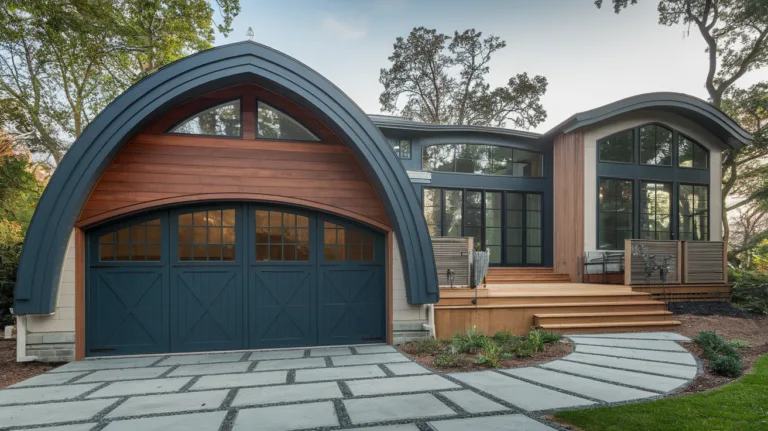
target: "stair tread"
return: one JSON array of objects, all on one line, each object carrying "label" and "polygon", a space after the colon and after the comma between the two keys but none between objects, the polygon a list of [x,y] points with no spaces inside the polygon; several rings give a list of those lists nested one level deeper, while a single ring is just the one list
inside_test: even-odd
[{"label": "stair tread", "polygon": [[655,310],[649,310],[651,311],[631,312],[606,312],[584,313],[570,313],[548,314],[533,314],[537,318],[551,318],[584,317],[591,317],[614,316],[620,317],[621,316],[657,315],[672,315],[673,313],[669,311]]},{"label": "stair tread", "polygon": [[666,321],[649,321],[627,322],[611,322],[589,323],[578,323],[556,324],[542,324],[537,326],[546,329],[561,329],[584,328],[620,327],[651,326],[676,326],[681,325],[681,322],[673,320]]},{"label": "stair tread", "polygon": [[544,307],[589,307],[612,306],[626,306],[649,305],[656,305],[663,304],[663,302],[654,300],[647,301],[595,302],[565,303],[544,303],[522,304],[514,304],[473,305],[435,305],[435,308],[446,309],[479,308],[521,308]]}]

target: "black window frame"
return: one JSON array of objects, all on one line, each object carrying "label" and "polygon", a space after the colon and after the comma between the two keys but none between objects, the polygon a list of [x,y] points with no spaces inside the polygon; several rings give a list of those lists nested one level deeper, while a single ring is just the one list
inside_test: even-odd
[{"label": "black window frame", "polygon": [[[671,181],[656,180],[650,179],[642,179],[637,182],[637,188],[638,194],[637,198],[632,200],[637,202],[637,212],[636,216],[637,222],[637,234],[633,235],[645,240],[674,240],[676,235],[675,230],[675,190],[675,183]],[[667,214],[669,227],[668,234],[668,238],[658,238],[659,232],[664,232],[657,229],[653,230],[644,230],[641,220],[644,215],[654,215],[654,221],[659,214],[657,210],[652,213],[647,213],[643,211],[644,208],[642,204],[643,198],[642,192],[644,184],[662,184],[668,186],[669,196],[669,214]],[[655,238],[643,238],[644,232],[653,232]],[[657,202],[658,196],[658,190],[654,194],[654,201]],[[633,231],[634,229],[634,220],[633,222]]]},{"label": "black window frame", "polygon": [[[243,103],[242,96],[215,102],[202,108],[176,122],[165,131],[164,134],[169,135],[191,137],[202,137],[226,139],[244,139],[244,134],[243,117],[244,119]],[[202,134],[197,134],[173,132],[173,130],[201,113],[214,108],[227,105],[235,101],[239,101],[239,113],[240,125],[239,130],[240,132],[238,136]]]},{"label": "black window frame", "polygon": [[[436,144],[423,145],[421,149],[421,171],[437,173],[442,173],[464,175],[473,175],[485,177],[497,177],[516,178],[533,179],[537,180],[546,178],[545,173],[545,164],[546,160],[544,153],[525,148],[501,145],[474,143],[434,143]],[[540,160],[540,176],[518,176],[514,175],[467,172],[456,172],[457,160],[457,153],[460,145],[483,146],[489,148],[489,166],[493,164],[492,153],[492,148],[501,148],[510,149],[513,151],[522,151],[537,155]],[[427,167],[424,154],[428,149],[433,147],[453,147],[453,170],[449,171],[433,170]]]},{"label": "black window frame", "polygon": [[[254,110],[255,120],[255,139],[265,141],[293,142],[304,143],[322,143],[323,141],[314,130],[306,125],[301,121],[299,121],[296,117],[285,111],[264,100],[257,98],[255,100]],[[273,138],[259,137],[259,103],[261,103],[293,120],[299,125],[308,131],[312,135],[317,139],[295,139]]]},{"label": "black window frame", "polygon": [[[709,149],[705,146],[699,143],[698,141],[683,133],[677,132],[677,134],[674,145],[675,145],[675,158],[674,167],[682,169],[709,170],[710,168],[711,153]],[[704,151],[706,155],[706,167],[686,166],[680,166],[680,150],[681,138],[687,139],[689,141],[695,146],[693,148],[698,147]],[[696,156],[692,155],[692,163],[696,162],[695,161],[695,157]]]},{"label": "black window frame", "polygon": [[[412,145],[412,139],[397,139],[394,143],[393,150],[399,159],[404,160],[412,160],[412,154],[413,150]],[[407,142],[408,148],[408,153],[407,157],[403,155],[402,148],[403,142]]]},{"label": "black window frame", "polygon": [[[635,164],[639,157],[635,154],[639,145],[637,145],[637,128],[628,128],[608,135],[597,140],[596,148],[597,152],[597,160],[599,163],[626,164],[628,165]],[[619,161],[603,160],[601,156],[601,146],[603,142],[626,132],[631,131],[632,136],[631,143],[631,148],[629,153],[631,157],[631,161]]]},{"label": "black window frame", "polygon": [[[655,122],[654,122],[641,125],[634,128],[635,130],[634,134],[637,148],[637,158],[638,164],[642,166],[665,167],[674,167],[677,157],[676,158],[677,150],[677,139],[678,132],[674,129],[661,123]],[[641,129],[642,129],[648,127],[662,128],[670,132],[671,140],[669,150],[669,164],[644,163],[642,157],[642,152]],[[654,149],[656,149],[658,145],[658,140],[654,140]],[[658,131],[653,135],[656,138]],[[608,164],[613,162],[604,162]]]},{"label": "black window frame", "polygon": [[[710,241],[711,204],[710,193],[711,189],[710,184],[683,182],[679,182],[676,187],[677,197],[675,204],[677,215],[677,228],[676,230],[677,238],[686,241]],[[706,238],[702,239],[681,239],[683,231],[681,229],[682,224],[681,219],[682,215],[680,210],[681,198],[680,188],[684,186],[690,186],[694,187],[693,192],[695,197],[695,191],[696,187],[702,187],[706,188],[707,205],[706,206],[706,217],[707,221],[706,228]],[[687,217],[696,217],[688,215]]]},{"label": "black window frame", "polygon": [[[598,176],[597,181],[596,217],[596,250],[622,250],[624,249],[623,245],[615,244],[618,248],[602,248],[600,245],[600,239],[601,225],[600,221],[601,217],[600,184],[602,180],[615,181],[622,181],[630,183],[632,192],[631,201],[631,214],[630,218],[631,222],[630,237],[635,238],[639,229],[637,205],[637,198],[636,189],[637,181],[633,178],[620,177]],[[617,232],[621,231],[626,232],[626,230],[621,230],[614,228],[613,231]],[[613,214],[619,214],[615,210]]]}]

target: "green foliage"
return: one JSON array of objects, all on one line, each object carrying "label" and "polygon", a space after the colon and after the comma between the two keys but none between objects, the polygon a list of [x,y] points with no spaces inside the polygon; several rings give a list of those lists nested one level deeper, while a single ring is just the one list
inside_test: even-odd
[{"label": "green foliage", "polygon": [[737,377],[742,374],[744,366],[743,361],[740,357],[736,357],[724,355],[719,355],[710,360],[710,367],[714,373],[728,377]]},{"label": "green foliage", "polygon": [[546,344],[553,344],[559,342],[562,338],[562,334],[550,332],[544,332],[542,335],[543,342]]},{"label": "green foliage", "polygon": [[729,345],[737,349],[747,349],[752,347],[751,343],[745,340],[735,339],[731,339],[733,340],[729,340]]},{"label": "green foliage", "polygon": [[485,338],[482,342],[481,353],[479,353],[476,359],[476,363],[486,366],[496,368],[500,367],[501,355],[502,351],[493,339],[489,338]]},{"label": "green foliage", "polygon": [[694,338],[694,342],[704,349],[704,356],[710,360],[710,367],[714,373],[729,377],[738,377],[743,371],[743,359],[734,346],[721,336],[714,331],[702,331]]},{"label": "green foliage", "polygon": [[450,345],[453,353],[475,353],[482,348],[484,343],[489,338],[486,334],[479,333],[476,326],[474,326],[470,329],[468,329],[463,333],[456,334],[451,341]]},{"label": "green foliage", "polygon": [[471,360],[461,355],[448,352],[443,352],[438,355],[435,359],[434,364],[439,367],[458,368],[462,368],[467,366],[471,364]]},{"label": "green foliage", "polygon": [[537,351],[536,347],[531,341],[526,339],[518,344],[515,351],[515,355],[522,358],[529,357],[533,356]]},{"label": "green foliage", "polygon": [[507,330],[503,332],[497,332],[491,337],[493,340],[501,345],[521,340],[518,335],[512,333],[508,330]]},{"label": "green foliage", "polygon": [[[391,63],[389,69],[381,69],[379,81],[385,87],[379,98],[382,110],[427,123],[477,125],[502,127],[510,120],[516,127],[525,128],[534,127],[546,119],[546,112],[541,104],[541,98],[547,90],[547,79],[542,76],[529,77],[527,72],[510,77],[504,86],[493,88],[486,81],[492,55],[506,46],[506,42],[495,36],[482,37],[484,33],[471,29],[455,33],[452,37],[424,27],[415,27],[407,38],[397,37],[392,55],[388,58]],[[404,105],[400,99],[402,95],[405,99]]]},{"label": "green foliage", "polygon": [[21,253],[23,239],[22,228],[19,223],[7,220],[0,219],[0,327],[7,325],[12,323],[10,308],[13,304],[13,292],[19,260]]},{"label": "green foliage", "polygon": [[417,354],[428,355],[435,355],[441,351],[441,345],[439,341],[433,338],[416,340],[409,343],[411,349],[413,353]]},{"label": "green foliage", "polygon": [[768,274],[733,269],[729,269],[729,281],[733,284],[732,289],[732,295],[731,299],[733,304],[752,312],[768,314]]}]

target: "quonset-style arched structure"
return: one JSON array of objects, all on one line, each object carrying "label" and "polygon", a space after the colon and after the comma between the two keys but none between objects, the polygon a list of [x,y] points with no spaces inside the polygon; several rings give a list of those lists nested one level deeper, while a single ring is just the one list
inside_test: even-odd
[{"label": "quonset-style arched structure", "polygon": [[54,312],[62,264],[71,232],[92,191],[102,175],[124,145],[159,114],[174,106],[214,90],[239,84],[253,83],[290,99],[328,126],[352,152],[374,185],[398,242],[402,259],[408,302],[412,304],[435,303],[439,294],[435,264],[428,231],[416,196],[405,171],[379,131],[358,106],[330,82],[302,63],[282,53],[253,42],[242,42],[215,48],[184,58],[161,69],[134,85],[107,107],[88,127],[67,153],[46,188],[30,226],[20,263],[15,291],[14,311],[18,314],[45,314]]}]

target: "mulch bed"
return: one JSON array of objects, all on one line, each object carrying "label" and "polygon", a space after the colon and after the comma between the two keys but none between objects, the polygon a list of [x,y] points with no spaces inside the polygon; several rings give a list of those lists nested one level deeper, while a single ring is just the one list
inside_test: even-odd
[{"label": "mulch bed", "polygon": [[737,307],[728,302],[678,302],[669,304],[669,311],[676,315],[719,316],[724,316],[740,318],[753,318],[758,319],[767,317],[765,315],[754,313]]},{"label": "mulch bed", "polygon": [[10,340],[0,339],[0,388],[4,388],[35,376],[42,374],[64,364],[52,363],[42,363],[38,362],[22,363],[16,362],[16,340]]},{"label": "mulch bed", "polygon": [[[559,359],[569,354],[573,351],[573,344],[568,340],[564,338],[559,342],[551,344],[546,344],[543,351],[536,352],[533,356],[524,358],[514,358],[502,360],[499,369],[507,369],[524,367],[552,361]],[[440,372],[460,372],[484,370],[490,369],[489,367],[475,363],[476,354],[464,354],[458,355],[467,358],[467,365],[463,367],[439,367],[434,364],[435,355],[418,355],[409,350],[409,344],[396,346],[401,352],[415,361],[432,370]]]}]

